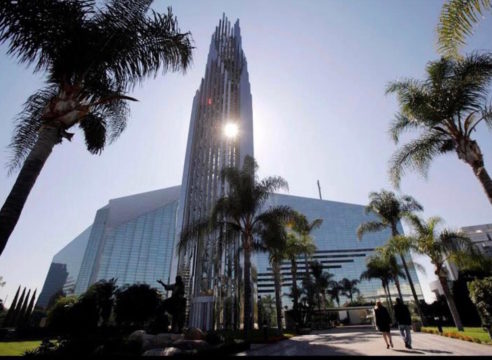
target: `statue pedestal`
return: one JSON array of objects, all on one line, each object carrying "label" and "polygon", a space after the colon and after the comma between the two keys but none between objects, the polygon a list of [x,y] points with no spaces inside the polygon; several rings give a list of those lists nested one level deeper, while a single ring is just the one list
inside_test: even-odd
[{"label": "statue pedestal", "polygon": [[189,326],[198,328],[202,330],[207,331],[213,329],[213,322],[214,300],[214,296],[197,296],[191,299],[191,303],[189,319]]}]

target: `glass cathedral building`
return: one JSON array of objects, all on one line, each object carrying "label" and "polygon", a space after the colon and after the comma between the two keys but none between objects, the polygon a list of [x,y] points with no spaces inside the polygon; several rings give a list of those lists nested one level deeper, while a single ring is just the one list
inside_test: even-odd
[{"label": "glass cathedral building", "polygon": [[[241,304],[240,280],[239,239],[231,240],[227,246],[219,246],[218,233],[193,241],[180,252],[176,246],[181,230],[208,216],[216,200],[228,192],[227,184],[220,180],[220,170],[226,166],[241,166],[246,155],[253,155],[253,133],[252,100],[246,60],[242,47],[239,20],[233,26],[224,15],[212,36],[205,74],[193,99],[182,181],[182,185],[109,200],[107,205],[98,210],[91,226],[58,254],[65,254],[62,262],[57,254],[52,262],[66,265],[53,267],[60,274],[48,275],[45,284],[53,294],[63,281],[65,290],[78,295],[86,291],[89,286],[100,280],[117,279],[117,285],[145,283],[158,288],[156,281],[173,282],[177,273],[185,279],[189,325],[207,329],[225,326],[230,323],[224,310],[217,324],[212,319],[219,309],[227,308],[226,300],[233,298],[235,308]],[[356,236],[356,230],[360,223],[373,219],[364,213],[363,206],[273,193],[269,201],[269,205],[288,205],[307,216],[310,221],[319,218],[323,219],[323,225],[312,233],[318,249],[313,258],[321,262],[326,270],[334,274],[336,280],[343,278],[358,279],[365,268],[365,261],[375,248],[384,244],[390,235],[387,231],[367,235],[359,242]],[[256,293],[261,296],[273,294],[273,279],[267,255],[259,254],[251,259],[257,270]],[[379,281],[364,281],[358,286],[365,299],[382,298],[383,290]],[[291,291],[290,264],[284,263],[282,267],[284,294]],[[229,123],[237,127],[237,136],[233,138],[224,137],[223,129]],[[414,267],[409,265],[418,295],[422,295]],[[409,285],[402,279],[402,290],[405,297],[410,297]],[[299,260],[299,274],[303,273],[303,261]],[[233,320],[236,325],[241,321],[238,316]],[[43,301],[50,301],[47,294]],[[50,282],[57,286],[48,286]]]}]

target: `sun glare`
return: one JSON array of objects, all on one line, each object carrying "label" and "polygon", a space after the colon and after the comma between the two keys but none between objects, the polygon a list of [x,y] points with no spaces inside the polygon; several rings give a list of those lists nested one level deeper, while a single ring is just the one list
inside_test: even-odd
[{"label": "sun glare", "polygon": [[239,131],[238,125],[234,123],[227,123],[224,128],[224,133],[226,137],[231,138],[235,138],[237,135]]}]

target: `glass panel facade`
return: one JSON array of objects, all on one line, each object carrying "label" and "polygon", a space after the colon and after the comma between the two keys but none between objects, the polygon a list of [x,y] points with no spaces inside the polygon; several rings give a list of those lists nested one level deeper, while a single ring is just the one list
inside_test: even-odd
[{"label": "glass panel facade", "polygon": [[37,306],[44,307],[46,306],[53,295],[57,292],[61,290],[67,295],[74,293],[75,281],[79,274],[84,253],[87,246],[92,227],[89,227],[67,245],[54,256],[40,296],[38,299]]},{"label": "glass panel facade", "polygon": [[[270,197],[268,205],[287,205],[304,214],[310,222],[318,218],[324,220],[320,228],[313,230],[312,236],[318,249],[312,258],[323,264],[324,270],[334,275],[333,280],[339,281],[343,278],[354,279],[359,279],[361,274],[365,269],[366,260],[374,251],[376,247],[384,245],[390,236],[390,230],[366,234],[360,242],[357,238],[356,229],[360,224],[367,221],[376,220],[373,215],[367,215],[364,211],[364,206],[352,204],[299,197],[287,195],[275,194]],[[267,254],[257,254],[258,281],[257,286],[258,296],[270,295],[274,296],[273,277]],[[356,285],[365,299],[372,299],[384,296],[384,291],[379,280],[363,281]],[[292,283],[290,262],[286,261],[282,265],[283,286],[282,293],[286,294],[290,293]],[[417,275],[410,257],[407,253],[406,259],[418,296],[423,298]],[[301,279],[305,272],[305,266],[304,257],[299,257],[298,262],[298,285],[301,285]],[[405,299],[410,299],[412,295],[407,280],[401,279],[402,292]],[[391,284],[390,289],[392,295],[397,295],[396,287]],[[283,301],[287,306],[290,302],[290,297],[284,296]],[[398,223],[398,230],[403,233],[402,226]],[[346,300],[341,298],[342,303]]]},{"label": "glass panel facade", "polygon": [[80,294],[86,291],[91,284],[103,279],[108,280],[115,277],[118,286],[137,283],[147,283],[153,286],[157,285],[156,280],[161,279],[168,283],[173,255],[175,236],[177,211],[180,187],[176,187],[158,190],[117,199],[110,200],[109,204],[97,212],[82,263],[81,270],[75,285],[75,293]]},{"label": "glass panel facade", "polygon": [[153,286],[157,285],[156,280],[161,279],[165,282],[169,281],[170,267],[172,259],[175,230],[177,200],[161,208],[143,215],[108,231],[106,235],[99,265],[99,271],[95,280],[116,278],[118,286],[137,283],[147,283]]}]

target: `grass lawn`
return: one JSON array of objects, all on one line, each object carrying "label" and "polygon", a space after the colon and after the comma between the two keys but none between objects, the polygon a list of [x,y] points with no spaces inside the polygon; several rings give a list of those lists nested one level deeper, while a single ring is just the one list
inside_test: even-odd
[{"label": "grass lawn", "polygon": [[[480,327],[465,327],[463,332],[459,332],[455,327],[443,327],[443,333],[451,333],[455,334],[462,335],[475,339],[481,340],[481,343],[485,343],[492,344],[492,341],[488,333]],[[437,332],[437,327],[422,327],[422,330],[431,330]]]},{"label": "grass lawn", "polygon": [[26,350],[32,350],[36,348],[42,343],[39,339],[34,341],[18,341],[4,342],[0,342],[0,356],[18,356],[23,355]]}]

